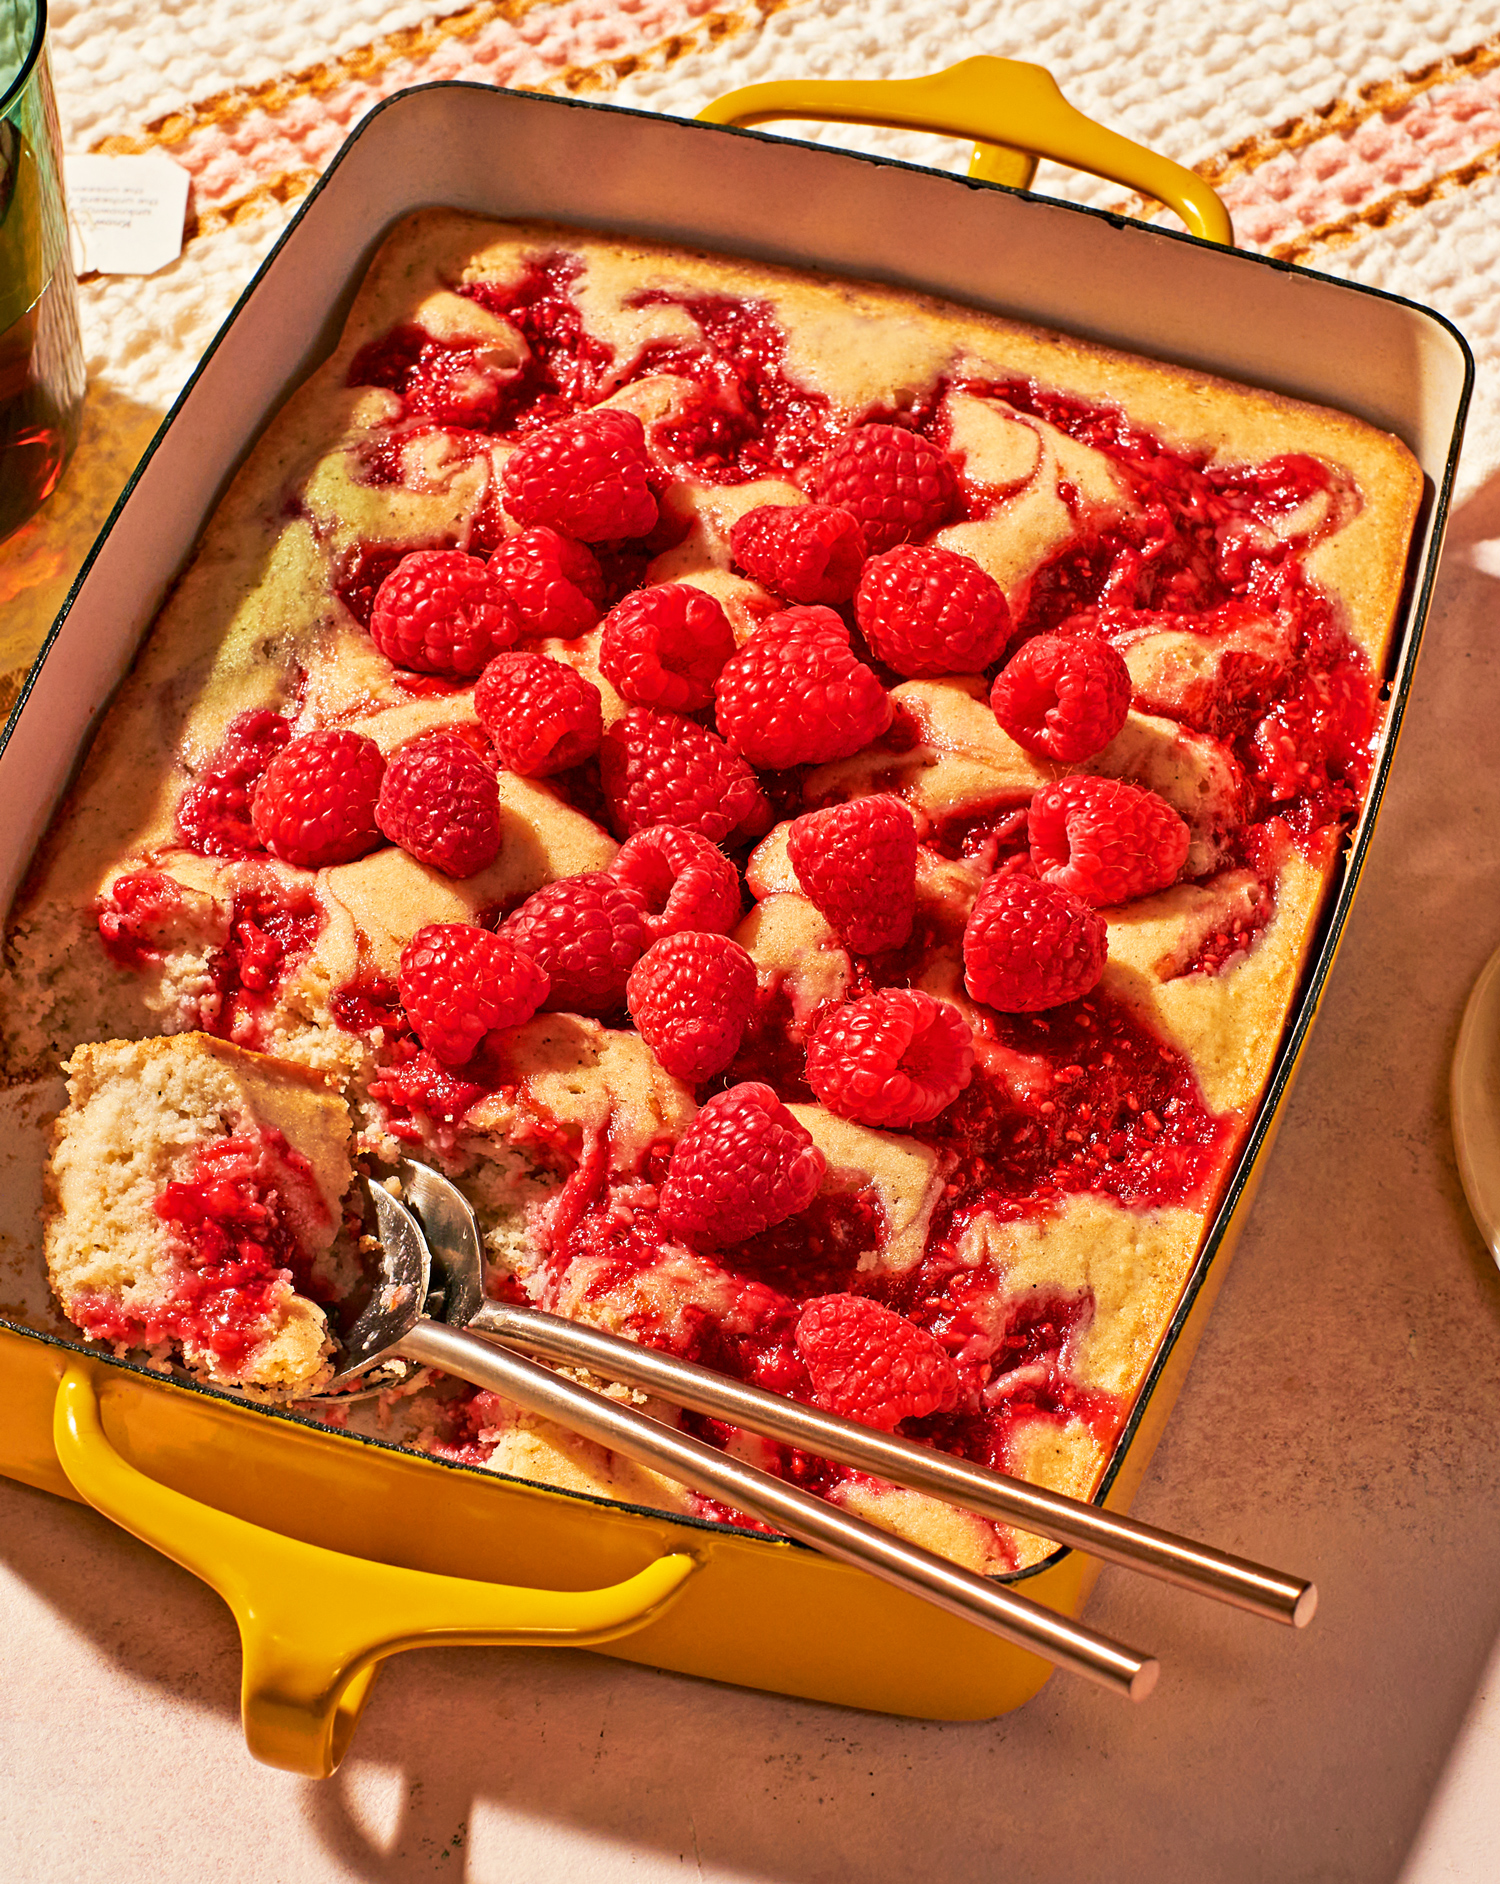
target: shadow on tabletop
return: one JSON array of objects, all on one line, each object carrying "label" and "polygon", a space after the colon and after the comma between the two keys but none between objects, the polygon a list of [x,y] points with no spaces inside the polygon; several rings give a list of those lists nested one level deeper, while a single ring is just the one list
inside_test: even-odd
[{"label": "shadow on tabletop", "polygon": [[[1500,537],[1500,480],[1457,513],[1391,792],[1337,969],[1235,1264],[1189,1383],[1135,1507],[1138,1516],[1318,1580],[1322,1611],[1301,1636],[1107,1569],[1088,1613],[1095,1627],[1162,1655],[1162,1684],[1140,1709],[1058,1675],[1027,1708],[990,1723],[924,1724],[751,1694],[570,1651],[423,1651],[393,1658],[381,1674],[344,1769],[326,1784],[284,1780],[336,1875],[382,1883],[433,1873],[478,1884],[561,1873],[518,1869],[506,1854],[563,1838],[576,1873],[614,1863],[790,1884],[836,1884],[847,1878],[965,1884],[1012,1873],[1034,1884],[1149,1878],[1153,1884],[1384,1883],[1399,1879],[1500,1630],[1500,1450],[1492,1443],[1500,1381],[1500,1277],[1467,1217],[1450,1148],[1446,1075],[1466,992],[1500,937],[1500,777],[1473,758],[1489,750],[1500,683],[1499,584],[1479,547]],[[40,1520],[0,1535],[0,1555],[122,1670],[196,1707],[237,1719],[238,1659],[229,1615],[203,1586],[103,1523],[35,1496]]]}]

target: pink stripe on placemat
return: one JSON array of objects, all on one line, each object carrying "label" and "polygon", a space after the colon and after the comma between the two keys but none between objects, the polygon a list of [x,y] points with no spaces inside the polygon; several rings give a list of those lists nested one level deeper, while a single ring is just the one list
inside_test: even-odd
[{"label": "pink stripe on placemat", "polygon": [[1396,215],[1468,168],[1500,156],[1500,69],[1486,75],[1428,91],[1394,109],[1272,157],[1248,173],[1219,184],[1240,244],[1290,256],[1371,225],[1382,204]]},{"label": "pink stripe on placemat", "polygon": [[[379,101],[410,85],[445,80],[465,80],[526,89],[558,89],[579,67],[622,77],[647,53],[700,25],[709,16],[739,11],[708,0],[566,0],[501,16],[485,11],[471,29],[463,16],[433,23],[409,37],[425,42],[416,53],[382,57],[378,51],[297,74],[271,89],[268,103],[232,95],[194,111],[181,131],[170,121],[152,139],[193,175],[195,217],[212,225],[216,208],[295,180],[294,188],[275,188],[280,196],[296,195],[324,168],[355,124]],[[106,140],[106,147],[120,148],[127,140]],[[751,6],[753,16],[776,8]]]}]

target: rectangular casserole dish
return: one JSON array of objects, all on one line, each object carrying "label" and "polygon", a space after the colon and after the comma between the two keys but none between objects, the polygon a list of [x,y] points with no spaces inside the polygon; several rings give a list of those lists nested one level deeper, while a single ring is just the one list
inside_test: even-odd
[{"label": "rectangular casserole dish", "polygon": [[[599,106],[445,84],[398,95],[365,121],[298,215],[199,368],[122,499],[27,681],[0,754],[12,815],[0,862],[8,902],[94,725],[223,488],[270,413],[332,347],[369,255],[398,216],[426,204],[617,231],[895,283],[1347,411],[1403,438],[1430,486],[1394,644],[1390,705],[1370,793],[1254,1125],[1167,1336],[1097,1496],[1113,1508],[1128,1506],[1188,1366],[1330,969],[1391,761],[1434,575],[1472,367],[1463,341],[1438,316],[1396,299],[1115,218],[903,165]],[[788,1542],[500,1479],[345,1435],[102,1357],[69,1335],[45,1300],[33,1226],[38,1181],[22,1154],[10,1184],[0,1264],[0,1387],[8,1414],[0,1471],[65,1495],[84,1496],[204,1575],[237,1607],[246,1644],[246,1727],[257,1754],[301,1771],[331,1771],[380,1655],[422,1639],[596,1641],[633,1629],[609,1651],[651,1664],[815,1698],[938,1718],[978,1718],[1024,1702],[1046,1678],[1047,1665]],[[1097,1566],[1061,1550],[1015,1579],[1030,1596],[1070,1615],[1082,1607]],[[265,1588],[295,1588],[273,1667],[264,1635]],[[632,1579],[591,1604],[544,1596]]]}]

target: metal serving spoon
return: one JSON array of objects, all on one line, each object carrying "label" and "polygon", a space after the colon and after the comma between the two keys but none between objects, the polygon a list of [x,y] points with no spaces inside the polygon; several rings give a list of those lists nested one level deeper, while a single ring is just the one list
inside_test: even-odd
[{"label": "metal serving spoon", "polygon": [[[1318,1599],[1313,1585],[822,1411],[728,1380],[712,1371],[570,1321],[485,1296],[482,1240],[473,1210],[456,1186],[428,1166],[404,1160],[397,1179],[417,1218],[381,1186],[370,1185],[385,1248],[386,1272],[365,1313],[350,1332],[334,1390],[358,1385],[370,1371],[398,1354],[474,1381],[468,1359],[505,1360],[523,1373],[479,1382],[534,1410],[834,1553],[901,1582],[891,1569],[920,1570],[921,1594],[935,1600],[984,1592],[983,1614],[955,1610],[1051,1658],[1137,1695],[1147,1690],[1120,1679],[1118,1665],[1084,1667],[1056,1652],[1057,1617],[928,1553],[891,1537],[778,1480],[639,1413],[489,1346],[496,1340],[618,1380],[783,1441],[1297,1627],[1310,1620]],[[1004,1593],[1028,1631],[1014,1634],[1015,1614],[997,1619],[992,1598]],[[1028,1633],[1039,1616],[1045,1620],[1045,1643]],[[881,1563],[869,1561],[872,1540]]]},{"label": "metal serving spoon", "polygon": [[485,1295],[482,1236],[474,1211],[458,1187],[430,1167],[407,1159],[398,1167],[405,1197],[420,1221],[444,1282],[442,1320],[551,1361],[581,1367],[739,1426],[877,1476],[1291,1626],[1306,1626],[1318,1603],[1315,1585],[911,1441],[727,1378],[710,1369],[534,1308],[505,1303]]},{"label": "metal serving spoon", "polygon": [[[345,1338],[341,1369],[324,1393],[360,1387],[369,1371],[399,1357],[469,1381],[709,1496],[716,1497],[833,1557],[841,1559],[1004,1639],[1134,1700],[1144,1699],[1156,1685],[1158,1661],[1038,1605],[913,1543],[887,1533],[779,1479],[493,1343],[466,1327],[435,1319],[431,1310],[461,1320],[487,1309],[478,1264],[439,1265],[435,1290],[432,1254],[415,1215],[382,1185],[367,1181],[384,1253],[384,1269],[368,1304]],[[401,1176],[426,1203],[435,1236],[445,1237],[469,1206],[438,1174],[404,1163]]]}]

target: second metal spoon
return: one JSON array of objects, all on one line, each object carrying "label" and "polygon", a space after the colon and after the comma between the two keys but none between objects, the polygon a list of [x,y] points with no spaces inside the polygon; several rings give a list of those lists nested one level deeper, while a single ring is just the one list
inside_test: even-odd
[{"label": "second metal spoon", "polygon": [[[367,1186],[377,1215],[385,1269],[369,1305],[350,1331],[333,1391],[358,1384],[370,1369],[398,1356],[481,1386],[530,1411],[732,1506],[1002,1638],[1136,1701],[1151,1693],[1160,1670],[1157,1662],[914,1544],[878,1529],[768,1473],[492,1343],[467,1329],[435,1320],[424,1312],[431,1292],[431,1253],[415,1216],[382,1186]],[[441,1312],[460,1312],[457,1294],[450,1290]]]},{"label": "second metal spoon", "polygon": [[1318,1594],[1313,1584],[959,1458],[725,1377],[707,1368],[534,1308],[503,1303],[485,1294],[482,1238],[474,1211],[456,1185],[425,1164],[407,1160],[399,1167],[404,1193],[422,1223],[446,1282],[442,1319],[553,1362],[575,1365],[774,1439],[872,1474],[1293,1627],[1304,1627],[1314,1615]]}]

